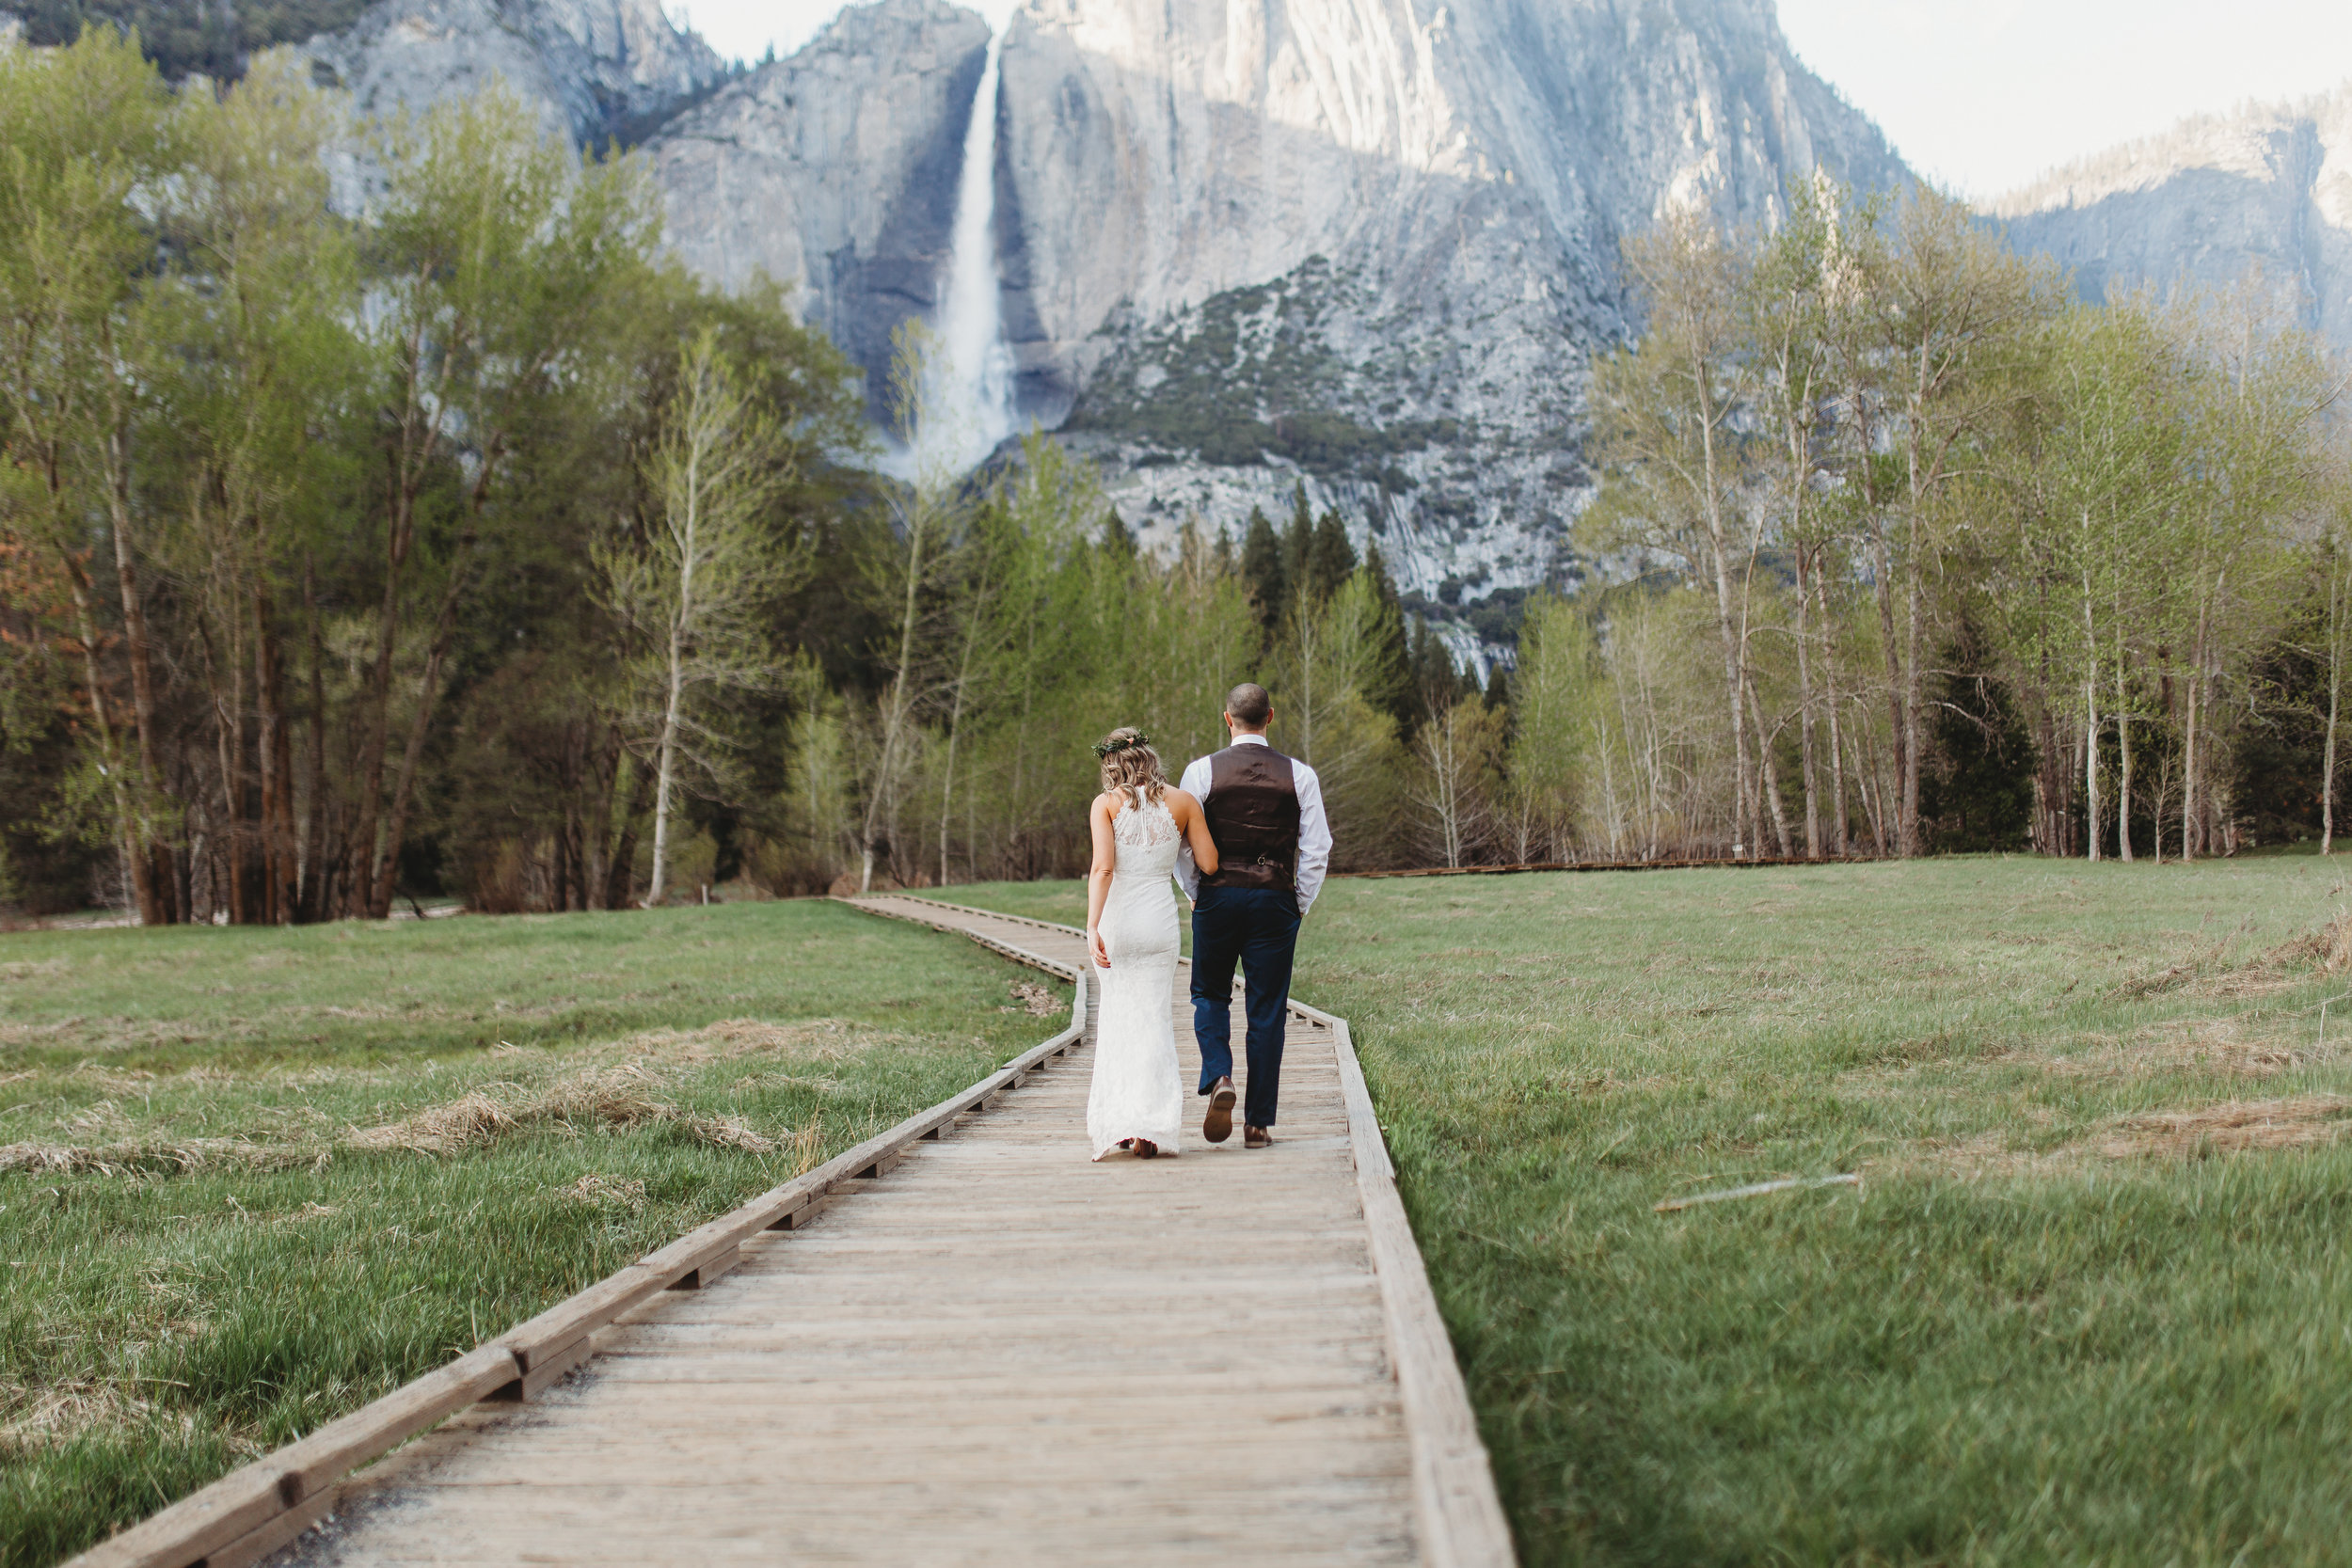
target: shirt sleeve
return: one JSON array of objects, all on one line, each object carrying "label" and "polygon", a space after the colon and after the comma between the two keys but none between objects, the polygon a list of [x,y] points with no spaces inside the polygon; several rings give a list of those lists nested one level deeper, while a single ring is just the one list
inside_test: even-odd
[{"label": "shirt sleeve", "polygon": [[[1183,835],[1180,840],[1174,869],[1175,879],[1189,903],[1197,904],[1200,879],[1187,835]],[[1206,757],[1189,763],[1181,777],[1179,786],[1199,800],[1205,801],[1212,773]]]},{"label": "shirt sleeve", "polygon": [[1333,842],[1321,793],[1319,778],[1312,768],[1303,764],[1294,764],[1294,784],[1300,809],[1298,861],[1295,879],[1295,897],[1303,919],[1319,893],[1325,879]]}]

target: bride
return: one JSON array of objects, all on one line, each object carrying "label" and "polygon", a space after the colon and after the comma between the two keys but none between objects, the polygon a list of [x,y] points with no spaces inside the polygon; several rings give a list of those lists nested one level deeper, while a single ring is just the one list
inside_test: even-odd
[{"label": "bride", "polygon": [[1176,1151],[1184,1096],[1173,1031],[1174,982],[1179,955],[1179,927],[1171,879],[1182,834],[1203,875],[1215,872],[1218,858],[1200,804],[1192,795],[1168,784],[1160,759],[1141,731],[1121,726],[1097,745],[1103,790],[1091,806],[1092,867],[1089,874],[1087,935],[1101,999],[1087,1127],[1097,1161],[1116,1148],[1131,1149],[1140,1159]]}]

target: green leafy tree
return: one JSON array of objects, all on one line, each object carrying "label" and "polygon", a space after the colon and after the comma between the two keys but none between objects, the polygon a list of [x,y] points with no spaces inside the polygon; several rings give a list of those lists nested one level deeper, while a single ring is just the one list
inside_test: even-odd
[{"label": "green leafy tree", "polygon": [[[99,26],[55,53],[0,47],[0,405],[6,406],[8,460],[35,476],[40,490],[25,522],[63,567],[90,707],[93,762],[142,922],[177,919],[171,815],[159,759],[157,660],[147,610],[146,552],[132,488],[133,432],[146,385],[137,321],[157,245],[150,212],[180,153],[167,91],[133,40]],[[119,619],[130,695],[127,713],[104,657],[107,610]],[[113,557],[116,602],[103,605],[88,564],[102,544]]]},{"label": "green leafy tree", "polygon": [[657,504],[643,549],[611,546],[597,554],[610,607],[650,642],[644,672],[653,703],[656,786],[649,907],[665,896],[674,816],[688,762],[715,776],[723,768],[714,732],[698,718],[697,705],[717,689],[759,689],[771,680],[774,659],[761,610],[803,567],[799,553],[780,549],[766,515],[789,478],[789,450],[771,414],[745,392],[744,378],[723,356],[716,328],[707,327],[680,354],[676,389],[647,463],[646,482]]},{"label": "green leafy tree", "polygon": [[[656,199],[643,166],[633,157],[597,164],[547,135],[527,104],[496,81],[480,92],[387,127],[381,145],[388,186],[373,230],[380,422],[385,446],[381,593],[363,723],[353,841],[359,908],[378,918],[389,912],[404,834],[483,531],[512,515],[500,510],[520,440],[548,404],[578,390],[571,367],[599,360],[650,279],[659,232]],[[414,613],[407,578],[421,541],[437,545],[422,661],[400,766],[388,792],[385,783],[396,659]],[[420,502],[436,479],[454,480],[456,516],[438,539],[425,541]]]}]

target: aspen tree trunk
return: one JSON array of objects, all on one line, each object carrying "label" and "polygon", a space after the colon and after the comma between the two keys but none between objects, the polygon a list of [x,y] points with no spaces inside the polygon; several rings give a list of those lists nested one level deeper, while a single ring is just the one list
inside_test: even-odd
[{"label": "aspen tree trunk", "polygon": [[[1744,651],[1735,632],[1726,547],[1722,517],[1713,432],[1716,417],[1708,368],[1703,357],[1693,356],[1692,372],[1700,406],[1700,431],[1702,438],[1702,477],[1706,491],[1703,509],[1715,580],[1717,617],[1731,724],[1735,768],[1735,832],[1745,834],[1751,813],[1752,784],[1749,772],[1742,692],[1745,684]],[[1745,844],[1734,844],[1735,854],[1746,848]]]},{"label": "aspen tree trunk", "polygon": [[1923,586],[1917,567],[1919,529],[1915,517],[1912,529],[1912,557],[1914,563],[1908,586],[1908,618],[1906,646],[1904,718],[1900,769],[1901,800],[1899,826],[1899,853],[1908,859],[1922,852],[1919,819],[1921,714],[1924,704],[1923,649],[1924,630]]},{"label": "aspen tree trunk", "polygon": [[1825,588],[1819,571],[1815,572],[1815,587],[1822,626],[1822,656],[1825,710],[1828,728],[1828,745],[1831,771],[1831,820],[1833,851],[1841,860],[1851,853],[1843,752],[1840,743],[1840,698],[1836,676],[1836,655],[1834,622],[1830,614]]},{"label": "aspen tree trunk", "polygon": [[2184,863],[2194,861],[2201,847],[2197,831],[2197,801],[2200,772],[2198,762],[2200,703],[2201,684],[2201,647],[2203,628],[2201,619],[2198,661],[2192,666],[2187,683],[2186,716],[2184,753],[2184,782],[2182,859]]},{"label": "aspen tree trunk", "polygon": [[[1907,706],[1894,610],[1890,559],[1882,520],[1872,531],[1873,571],[1882,638],[1894,767],[1899,776],[1903,769],[1908,728],[1906,721]],[[1872,835],[1879,840],[1879,854],[1885,854],[1883,836],[1875,823]],[[1875,758],[1872,774],[1875,779]]]},{"label": "aspen tree trunk", "polygon": [[258,725],[257,761],[261,789],[261,865],[263,884],[259,917],[265,924],[287,924],[291,918],[292,844],[291,824],[291,752],[284,721],[282,669],[266,583],[257,566],[252,596],[254,629],[254,673]]},{"label": "aspen tree trunk", "polygon": [[901,623],[898,664],[884,709],[882,753],[874,788],[869,795],[862,836],[860,892],[870,892],[878,835],[887,805],[896,789],[896,767],[910,699],[909,687],[923,560],[925,506],[919,501],[910,524],[908,574]]},{"label": "aspen tree trunk", "polygon": [[948,721],[943,783],[939,839],[940,885],[944,887],[949,883],[949,842],[955,766],[961,717],[963,710],[972,655],[972,635],[968,632]]},{"label": "aspen tree trunk", "polygon": [[2119,840],[2119,854],[2122,861],[2131,863],[2134,859],[2129,822],[2133,787],[2133,757],[2130,736],[2130,718],[2124,695],[2124,659],[2119,655],[2117,665],[2117,702],[2115,713],[2119,730],[2120,771],[2116,816]]},{"label": "aspen tree trunk", "polygon": [[2330,572],[2328,615],[2328,704],[2325,736],[2323,768],[2323,832],[2321,854],[2331,854],[2335,792],[2337,744],[2342,680],[2344,594],[2342,574]]},{"label": "aspen tree trunk", "polygon": [[2096,665],[2094,660],[2092,675],[2085,685],[2086,704],[2085,772],[2087,798],[2087,860],[2096,863],[2101,857],[2101,802],[2098,784],[2097,744],[2099,719],[2096,704]]},{"label": "aspen tree trunk", "polygon": [[462,599],[467,563],[463,544],[450,563],[451,578],[439,611],[391,800],[379,839],[367,911],[370,918],[388,919],[398,873],[398,859],[414,797],[414,789],[440,689],[440,676],[454,636],[456,612]]},{"label": "aspen tree trunk", "polygon": [[1886,857],[1888,844],[1884,813],[1883,784],[1873,749],[1869,747],[1866,736],[1859,734],[1855,737],[1857,785],[1875,854],[1881,858]]},{"label": "aspen tree trunk", "polygon": [[1818,798],[1815,755],[1815,714],[1810,665],[1809,585],[1805,575],[1808,552],[1800,547],[1797,556],[1797,656],[1799,685],[1801,778],[1804,798],[1805,854],[1808,860],[1820,860],[1822,855],[1820,805]]},{"label": "aspen tree trunk", "polygon": [[1783,860],[1792,858],[1791,837],[1777,778],[1771,752],[1772,739],[1752,681],[1746,693],[1755,721],[1758,746],[1759,774],[1769,804],[1771,820],[1780,856]]},{"label": "aspen tree trunk", "polygon": [[1925,633],[1924,584],[1922,568],[1925,479],[1922,463],[1922,420],[1928,401],[1930,355],[1923,344],[1905,432],[1908,542],[1907,620],[1904,659],[1904,700],[1899,760],[1901,798],[1899,830],[1900,853],[1907,858],[1921,853],[1919,809],[1921,729],[1924,702],[1923,647]]},{"label": "aspen tree trunk", "polygon": [[134,809],[127,787],[117,737],[117,727],[110,713],[100,662],[88,583],[74,554],[61,546],[59,550],[75,612],[75,625],[90,696],[93,721],[99,736],[102,774],[106,778],[115,814],[117,847],[124,877],[135,893],[137,876]]},{"label": "aspen tree trunk", "polygon": [[677,598],[670,615],[666,645],[667,679],[662,728],[660,736],[653,853],[649,890],[643,907],[657,907],[666,892],[670,817],[675,782],[675,760],[685,685],[684,664],[695,618],[695,576],[699,562],[701,432],[698,428],[691,440],[685,482],[685,524],[679,548]]},{"label": "aspen tree trunk", "polygon": [[643,907],[658,907],[666,891],[671,805],[675,775],[675,761],[683,689],[681,640],[675,630],[669,641],[669,675],[662,728],[659,742],[652,865],[649,889]]},{"label": "aspen tree trunk", "polygon": [[103,445],[113,547],[124,624],[124,644],[132,679],[133,715],[136,736],[137,781],[131,794],[134,812],[130,831],[133,847],[129,867],[141,925],[171,924],[169,849],[159,842],[153,818],[161,776],[155,754],[155,702],[151,635],[132,540],[128,432],[119,385],[108,379],[113,418]]},{"label": "aspen tree trunk", "polygon": [[331,907],[331,861],[326,852],[330,811],[326,759],[326,705],[324,691],[323,629],[317,601],[314,563],[306,553],[303,589],[309,644],[310,706],[307,757],[309,816],[304,826],[299,919],[307,922],[325,921]]}]

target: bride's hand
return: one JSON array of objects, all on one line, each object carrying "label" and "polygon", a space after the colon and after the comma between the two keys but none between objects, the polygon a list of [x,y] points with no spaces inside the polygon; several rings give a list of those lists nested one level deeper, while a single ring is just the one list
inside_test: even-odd
[{"label": "bride's hand", "polygon": [[1099,968],[1106,970],[1110,967],[1110,961],[1099,928],[1089,928],[1087,934],[1093,962]]}]

